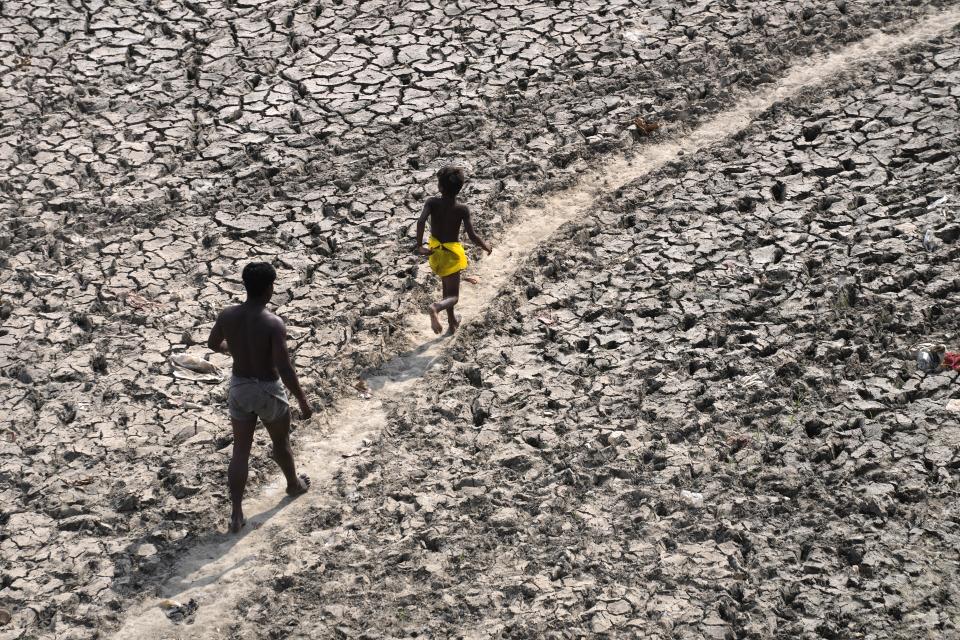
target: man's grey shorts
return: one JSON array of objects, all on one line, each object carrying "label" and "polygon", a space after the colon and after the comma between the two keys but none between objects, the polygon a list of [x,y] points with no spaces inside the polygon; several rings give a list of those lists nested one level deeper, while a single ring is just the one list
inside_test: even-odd
[{"label": "man's grey shorts", "polygon": [[285,390],[280,380],[270,381],[265,381],[254,378],[232,376],[230,382],[228,401],[229,414],[232,419],[247,421],[254,420],[258,417],[265,422],[273,422],[285,416],[290,409]]}]

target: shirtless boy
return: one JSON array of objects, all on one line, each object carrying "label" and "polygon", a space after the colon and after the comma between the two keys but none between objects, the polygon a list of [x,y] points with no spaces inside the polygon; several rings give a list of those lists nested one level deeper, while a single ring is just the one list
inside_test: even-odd
[{"label": "shirtless boy", "polygon": [[[442,299],[428,306],[433,332],[440,334],[443,330],[439,317],[441,311],[447,311],[448,334],[453,334],[460,323],[454,313],[454,306],[458,303],[461,274],[468,264],[464,249],[459,240],[461,222],[471,241],[489,254],[492,250],[489,244],[478,237],[473,227],[469,207],[457,202],[457,197],[465,182],[464,172],[459,167],[445,166],[438,173],[438,185],[442,196],[429,198],[417,223],[417,249],[420,254],[429,256],[429,262],[434,273],[440,277],[442,282]],[[430,217],[431,234],[427,248],[423,246],[425,222]]]},{"label": "shirtless boy", "polygon": [[264,424],[273,442],[273,457],[280,467],[287,481],[287,494],[296,497],[308,491],[309,479],[304,476],[297,476],[289,439],[290,423],[289,405],[281,380],[298,401],[302,418],[311,418],[312,411],[291,364],[286,344],[286,331],[283,321],[265,308],[273,295],[276,272],[269,263],[255,262],[245,266],[241,275],[248,296],[244,303],[226,308],[218,317],[208,339],[208,347],[215,351],[231,354],[233,358],[228,404],[234,437],[232,458],[228,470],[228,483],[232,504],[230,531],[237,534],[246,522],[242,509],[242,501],[248,474],[248,463],[258,416]]}]

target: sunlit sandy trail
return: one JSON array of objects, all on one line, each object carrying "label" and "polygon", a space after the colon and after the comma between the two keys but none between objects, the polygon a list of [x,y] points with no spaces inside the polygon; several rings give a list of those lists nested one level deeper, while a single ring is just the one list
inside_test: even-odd
[{"label": "sunlit sandy trail", "polygon": [[[294,502],[285,501],[280,474],[256,496],[249,496],[245,507],[249,520],[244,536],[211,535],[211,541],[196,546],[179,562],[163,586],[161,598],[149,598],[131,610],[116,638],[220,638],[233,621],[235,604],[258,580],[276,570],[259,562],[261,554],[269,550],[275,533],[295,526],[309,507],[323,500],[325,485],[342,463],[343,456],[355,451],[387,422],[382,399],[399,398],[417,382],[443,352],[449,340],[434,337],[425,314],[411,317],[407,335],[411,344],[420,346],[392,360],[367,379],[373,397],[343,399],[319,427],[299,431],[294,444],[300,469],[314,479],[312,492]],[[932,38],[960,24],[960,7],[934,14],[904,33],[875,35],[829,55],[812,57],[770,88],[742,98],[732,109],[721,113],[687,135],[645,146],[631,157],[607,157],[602,168],[584,169],[576,184],[545,199],[535,207],[519,211],[515,222],[495,243],[495,251],[470,270],[482,280],[478,286],[466,286],[458,312],[467,321],[478,318],[515,271],[515,266],[568,222],[589,215],[596,198],[662,167],[682,153],[692,153],[721,141],[747,127],[763,110],[863,63],[890,56],[906,46]],[[184,601],[194,597],[200,605],[193,625],[173,626],[158,605],[163,597]]]}]

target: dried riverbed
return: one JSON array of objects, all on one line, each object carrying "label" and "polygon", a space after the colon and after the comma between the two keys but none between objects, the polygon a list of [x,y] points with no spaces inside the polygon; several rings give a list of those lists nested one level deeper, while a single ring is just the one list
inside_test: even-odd
[{"label": "dried riverbed", "polygon": [[[611,197],[556,245],[544,246],[487,324],[461,336],[456,355],[466,370],[434,374],[420,389],[456,381],[442,397],[421,390],[399,405],[384,437],[340,478],[341,497],[303,523],[318,564],[282,580],[270,599],[303,634],[363,629],[541,633],[555,629],[758,633],[945,633],[955,611],[955,419],[942,413],[954,376],[917,376],[903,357],[913,340],[956,335],[948,300],[957,293],[955,210],[949,208],[957,144],[956,39],[954,35],[837,85],[837,91],[766,115],[749,135],[683,161]],[[910,18],[949,3],[863,2],[725,4],[648,2],[556,3],[550,8],[460,2],[457,11],[421,4],[156,3],[147,10],[132,3],[3,2],[0,9],[3,54],[0,109],[0,401],[6,409],[0,448],[0,606],[13,613],[0,637],[93,637],[116,627],[128,602],[166,577],[170,561],[222,527],[225,465],[230,443],[221,387],[174,376],[168,357],[200,348],[216,309],[236,296],[238,268],[255,256],[271,257],[281,268],[280,311],[291,327],[292,346],[314,396],[326,407],[352,393],[356,376],[408,347],[404,321],[431,285],[408,252],[410,225],[440,163],[461,161],[474,178],[465,196],[492,237],[517,217],[513,205],[570,183],[590,165],[645,141],[632,122],[638,116],[666,125],[654,136],[677,136],[742,95],[770,84],[808,54],[860,39],[873,27],[908,28]],[[244,601],[245,623],[258,632],[277,631],[259,601]],[[941,248],[925,254],[918,239],[927,225],[936,228]],[[261,447],[252,480],[273,477]]]}]

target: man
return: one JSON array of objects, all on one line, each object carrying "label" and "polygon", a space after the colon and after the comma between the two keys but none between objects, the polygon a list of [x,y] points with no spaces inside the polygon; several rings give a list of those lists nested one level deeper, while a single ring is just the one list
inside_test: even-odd
[{"label": "man", "polygon": [[312,411],[291,364],[286,344],[286,331],[283,321],[265,308],[273,294],[276,271],[269,263],[253,262],[243,268],[242,279],[248,296],[244,303],[229,307],[220,313],[211,331],[208,341],[209,349],[233,355],[232,376],[230,382],[228,405],[234,436],[232,459],[228,469],[228,483],[232,504],[230,531],[236,534],[246,523],[241,505],[248,474],[248,465],[257,419],[262,420],[273,442],[273,457],[285,475],[288,495],[295,497],[307,492],[310,480],[305,476],[297,476],[289,440],[290,420],[289,406],[281,380],[298,401],[302,417],[310,419]]}]

